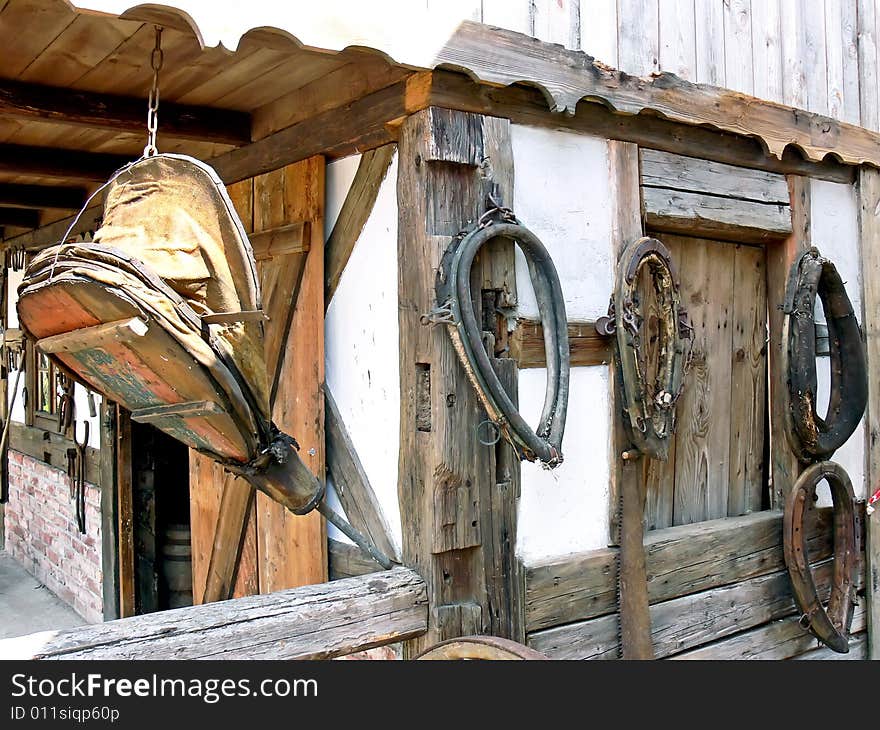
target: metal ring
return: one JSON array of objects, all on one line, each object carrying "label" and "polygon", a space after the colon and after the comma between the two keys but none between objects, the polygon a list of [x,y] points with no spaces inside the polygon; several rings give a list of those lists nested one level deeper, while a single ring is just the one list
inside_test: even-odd
[{"label": "metal ring", "polygon": [[[485,446],[494,446],[501,440],[501,429],[498,424],[490,419],[485,419],[475,429],[478,441]],[[480,430],[485,424],[489,424],[495,431],[495,438],[491,441],[484,440],[480,435]]]}]

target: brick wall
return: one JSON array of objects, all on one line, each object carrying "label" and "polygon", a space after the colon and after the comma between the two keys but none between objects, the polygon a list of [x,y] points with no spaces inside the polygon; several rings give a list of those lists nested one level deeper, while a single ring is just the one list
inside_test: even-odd
[{"label": "brick wall", "polygon": [[99,487],[86,484],[86,535],[80,534],[76,525],[74,500],[70,497],[70,483],[66,473],[16,451],[9,450],[9,501],[6,506],[6,550],[42,583],[90,623],[103,621],[100,495]]}]

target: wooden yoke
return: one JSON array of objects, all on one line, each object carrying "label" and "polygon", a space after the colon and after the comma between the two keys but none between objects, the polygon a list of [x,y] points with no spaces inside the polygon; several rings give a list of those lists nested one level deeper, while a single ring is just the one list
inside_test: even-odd
[{"label": "wooden yoke", "polygon": [[[428,633],[405,646],[405,654],[411,657],[436,642],[462,635],[487,633],[523,641],[522,586],[515,560],[516,505],[519,489],[519,462],[508,445],[485,446],[477,439],[477,427],[487,417],[443,327],[422,325],[420,318],[435,307],[435,272],[452,237],[485,211],[486,192],[494,181],[505,204],[513,204],[513,171],[509,121],[430,107],[408,118],[400,129],[398,195],[399,214],[398,275],[401,399],[399,478],[398,489],[403,527],[403,560],[426,579],[430,609]],[[487,251],[474,266],[474,277],[480,276],[478,309],[516,304],[513,244],[508,244]],[[480,318],[488,332],[484,339],[499,352],[504,349],[506,325],[498,329],[494,312]],[[509,392],[516,397],[516,370],[512,360],[495,360]]]}]

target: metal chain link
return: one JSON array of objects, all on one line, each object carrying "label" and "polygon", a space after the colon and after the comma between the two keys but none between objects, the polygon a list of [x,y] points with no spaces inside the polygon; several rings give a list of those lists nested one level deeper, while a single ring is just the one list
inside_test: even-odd
[{"label": "metal chain link", "polygon": [[148,142],[143,153],[146,158],[157,154],[156,138],[158,125],[159,93],[159,74],[163,64],[164,56],[161,46],[162,27],[155,25],[155,45],[151,54],[150,63],[153,73],[152,85],[149,93],[147,118]]}]

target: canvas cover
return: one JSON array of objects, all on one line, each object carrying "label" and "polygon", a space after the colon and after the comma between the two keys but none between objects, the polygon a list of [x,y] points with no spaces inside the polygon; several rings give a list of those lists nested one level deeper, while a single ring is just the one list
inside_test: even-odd
[{"label": "canvas cover", "polygon": [[[236,319],[236,313],[260,310],[260,291],[252,248],[222,183],[211,168],[194,159],[178,155],[159,155],[138,161],[120,171],[108,186],[103,221],[92,243],[66,243],[43,251],[29,266],[19,290],[19,315],[22,326],[39,340],[76,329],[77,320],[54,316],[47,307],[56,301],[73,301],[82,311],[80,327],[90,326],[87,317],[99,322],[114,321],[129,311],[159,327],[206,371],[192,373],[193,380],[206,377],[219,388],[221,404],[241,432],[249,460],[269,439],[269,402],[261,320],[252,318]],[[132,395],[130,408],[163,405],[160,389],[153,388],[150,398]],[[60,358],[63,364],[92,383],[83,359]],[[203,315],[227,313],[224,323],[205,324]],[[224,459],[241,460],[242,453],[230,454],[196,444]],[[132,377],[150,380],[142,368]]]}]

